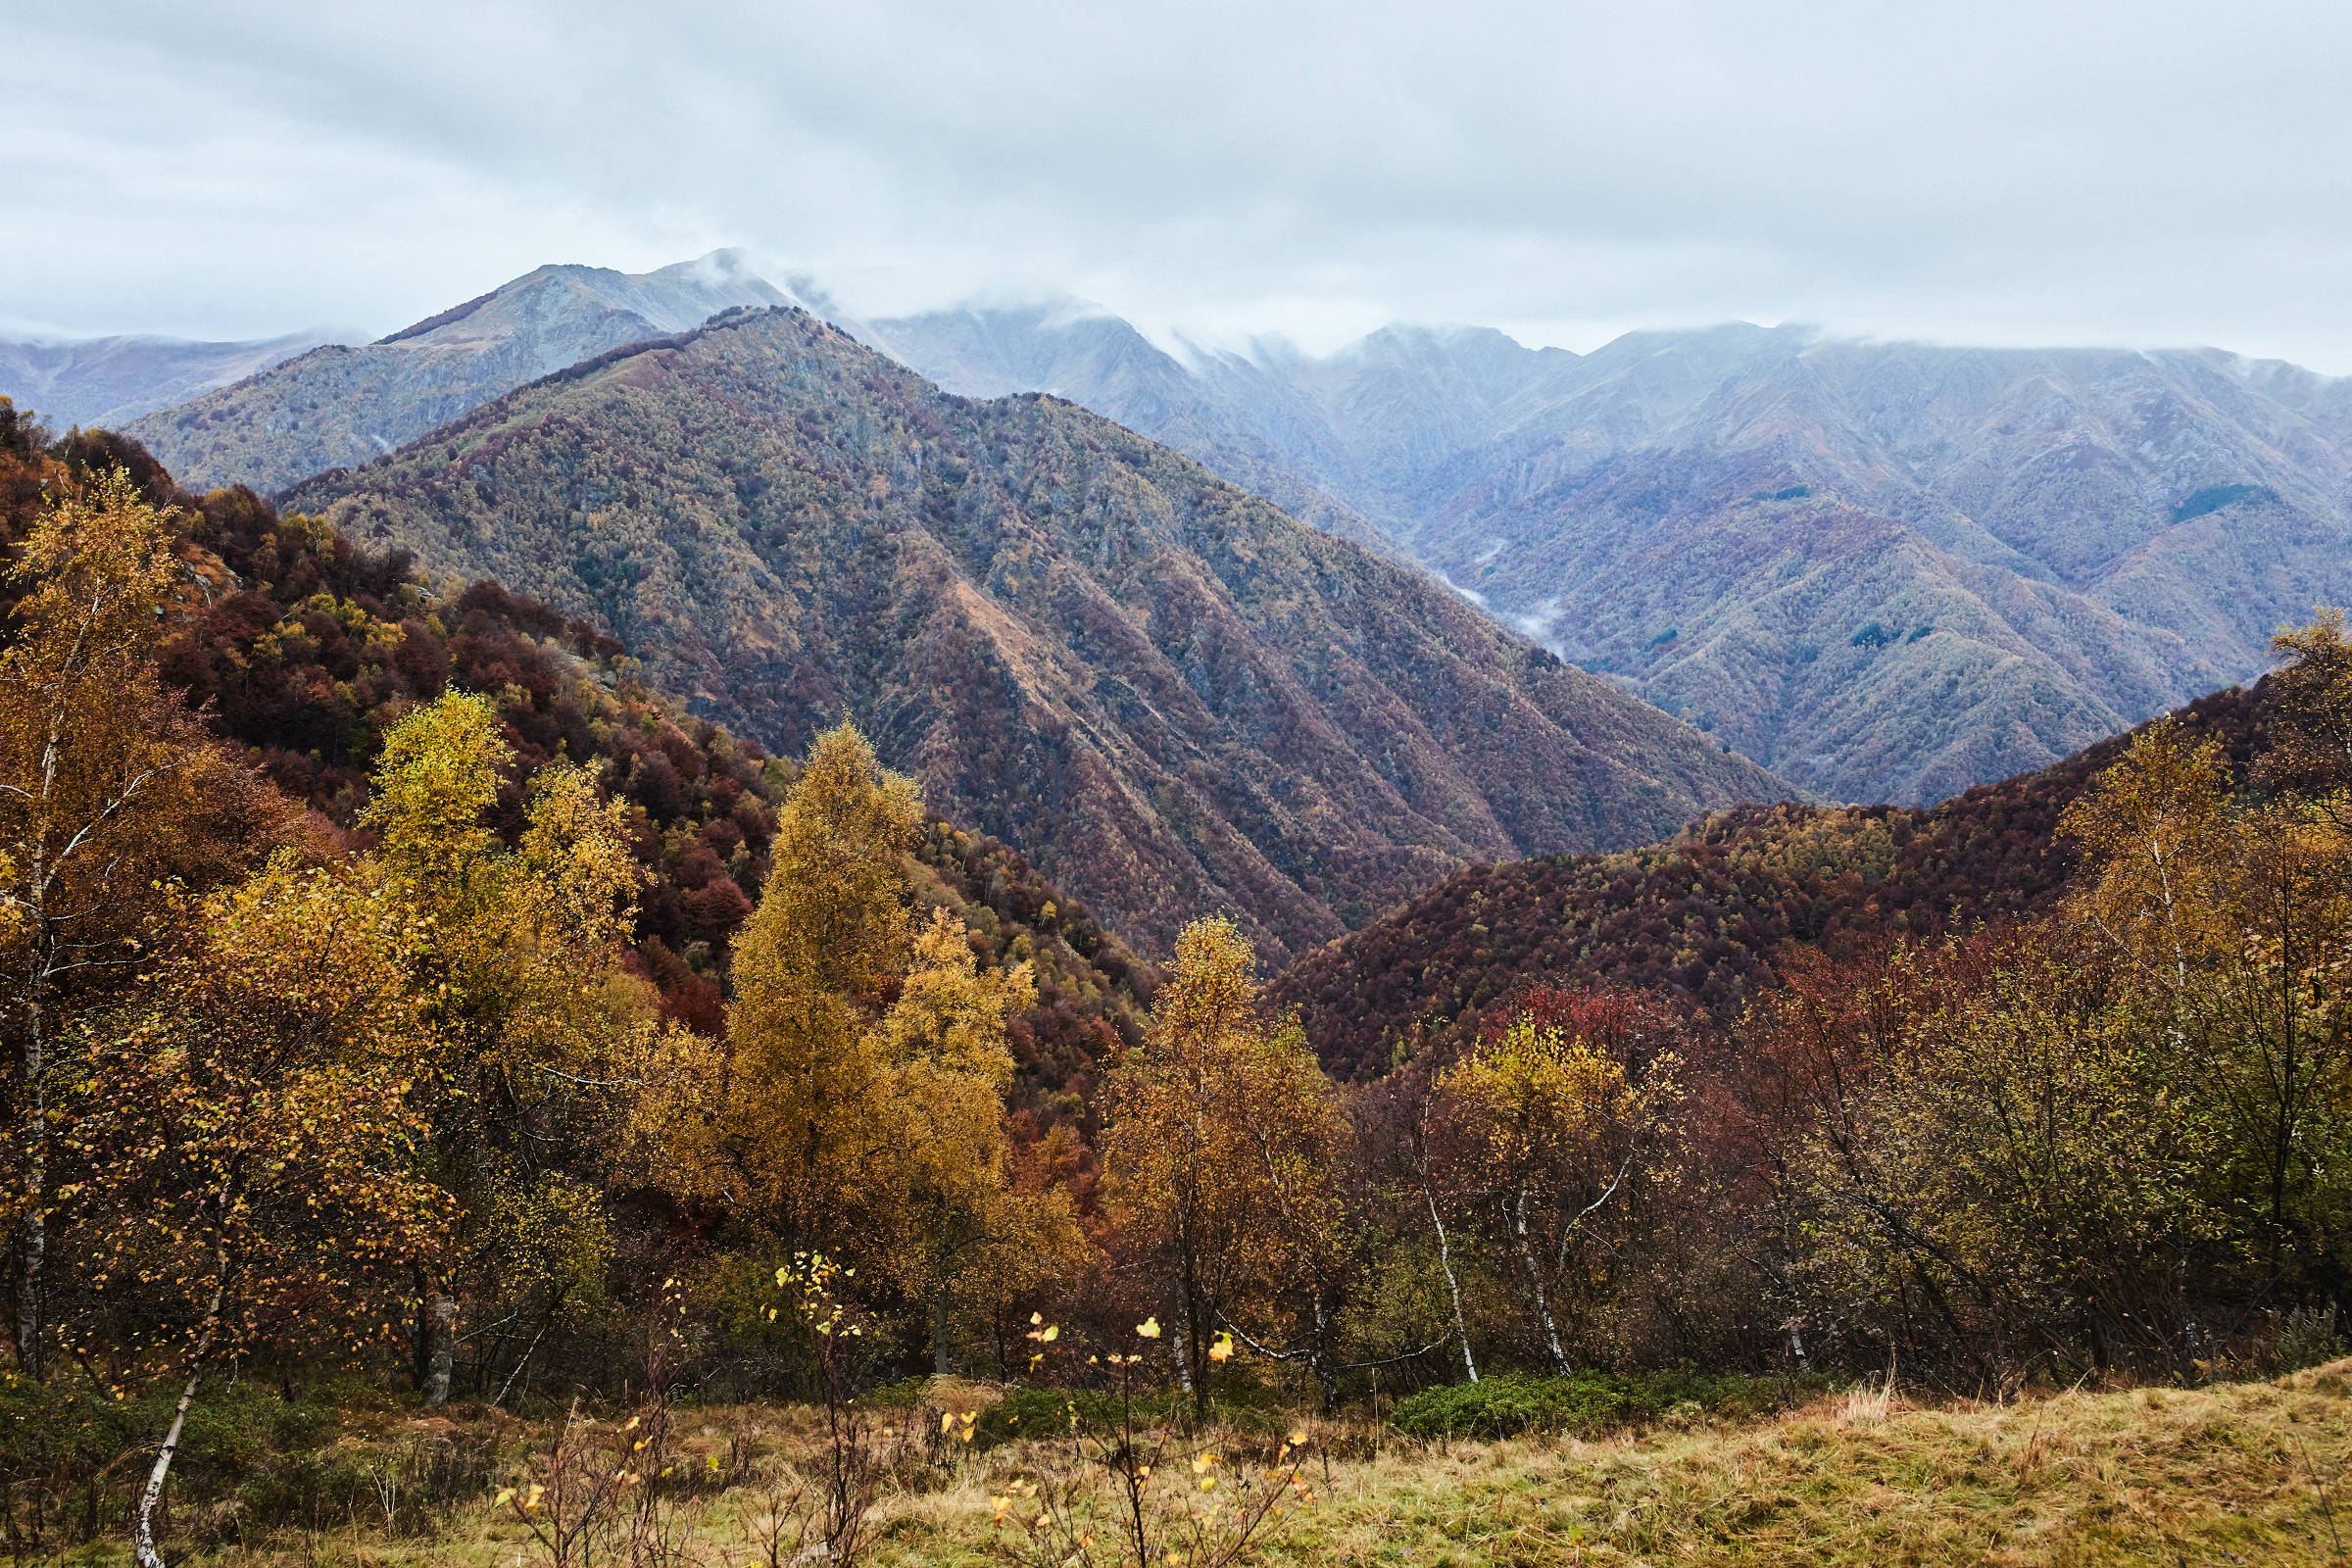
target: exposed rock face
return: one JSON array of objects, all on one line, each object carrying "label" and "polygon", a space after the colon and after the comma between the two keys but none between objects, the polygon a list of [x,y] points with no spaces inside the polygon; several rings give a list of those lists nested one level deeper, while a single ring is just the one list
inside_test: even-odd
[{"label": "exposed rock face", "polygon": [[262,341],[207,342],[138,335],[57,341],[0,341],[0,390],[59,431],[74,425],[114,427],[151,412],[195,398],[325,344],[351,342],[360,334],[318,328]]},{"label": "exposed rock face", "polygon": [[1161,951],[1187,917],[1233,908],[1274,962],[1370,919],[1402,896],[1466,863],[1534,853],[1646,843],[1716,804],[1785,796],[1781,782],[1712,740],[1507,632],[1426,575],[1306,526],[1172,451],[1064,402],[1037,397],[979,402],[950,395],[800,311],[772,311],[611,355],[508,394],[388,458],[298,486],[286,505],[325,514],[358,539],[409,545],[428,569],[490,576],[597,621],[643,657],[653,678],[714,717],[788,751],[844,716],[863,725],[890,763],[922,779],[932,806],[1015,847],[1140,945]]},{"label": "exposed rock face", "polygon": [[753,273],[735,253],[725,251],[641,275],[578,266],[547,266],[373,344],[322,347],[218,391],[139,419],[127,428],[187,484],[199,488],[240,482],[270,493],[332,466],[353,466],[378,457],[517,386],[616,347],[689,329],[723,309],[789,304],[791,296]]},{"label": "exposed rock face", "polygon": [[2094,739],[2266,667],[2268,635],[2352,594],[2352,383],[2215,352],[1997,351],[1823,341],[1805,330],[1745,327],[1630,335],[1587,356],[1523,349],[1495,331],[1389,328],[1324,360],[1285,352],[1171,358],[1120,322],[1064,309],[946,314],[872,324],[872,339],[952,386],[1045,386],[1168,443],[1330,527],[1371,526],[1551,648],[1697,721],[1791,780],[1835,798],[1921,803],[2066,756]]}]

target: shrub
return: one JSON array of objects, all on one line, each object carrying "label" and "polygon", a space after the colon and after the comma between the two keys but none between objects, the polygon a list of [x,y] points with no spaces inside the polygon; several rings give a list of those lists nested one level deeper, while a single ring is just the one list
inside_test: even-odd
[{"label": "shrub", "polygon": [[[1118,1395],[1102,1390],[1014,1387],[978,1415],[975,1443],[983,1448],[1022,1439],[1069,1437],[1072,1408],[1085,1430],[1101,1433],[1120,1425],[1121,1403]],[[1185,1396],[1169,1390],[1137,1394],[1132,1400],[1135,1421],[1149,1426],[1163,1421]],[[1248,1426],[1251,1415],[1275,1406],[1271,1396],[1250,1399],[1218,1399],[1220,1416]],[[1247,1390],[1237,1379],[1231,1392],[1222,1379],[1216,1386],[1220,1395]],[[1262,1420],[1256,1423],[1270,1430],[1281,1423]]]},{"label": "shrub", "polygon": [[1084,1420],[1115,1418],[1115,1411],[1092,1408],[1102,1397],[1090,1393],[1048,1388],[1012,1388],[1001,1399],[981,1412],[977,1428],[977,1444],[985,1448],[1023,1439],[1066,1436],[1069,1430],[1069,1406],[1075,1400]]},{"label": "shrub", "polygon": [[1533,1431],[1591,1435],[1666,1418],[1685,1405],[1699,1411],[1753,1416],[1781,1402],[1781,1388],[1769,1381],[1740,1375],[1702,1376],[1686,1367],[1659,1373],[1626,1377],[1595,1371],[1582,1371],[1565,1378],[1505,1374],[1475,1383],[1430,1389],[1400,1401],[1391,1416],[1396,1429],[1409,1437],[1501,1439]]},{"label": "shrub", "polygon": [[2297,1306],[2277,1320],[2267,1357],[2279,1372],[2290,1372],[2320,1365],[2346,1354],[2346,1342],[2337,1331],[2335,1306],[2332,1301],[2324,1307]]},{"label": "shrub", "polygon": [[1426,1390],[1398,1403],[1391,1419],[1397,1430],[1409,1436],[1500,1439],[1531,1431],[1591,1432],[1628,1423],[1632,1410],[1621,1381],[1600,1373],[1580,1373],[1565,1379],[1501,1374],[1477,1382]]}]

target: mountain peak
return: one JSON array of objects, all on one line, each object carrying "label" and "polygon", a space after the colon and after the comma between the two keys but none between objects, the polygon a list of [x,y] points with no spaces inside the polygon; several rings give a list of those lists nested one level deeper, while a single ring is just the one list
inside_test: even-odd
[{"label": "mountain peak", "polygon": [[1452,866],[1531,852],[1646,841],[1719,802],[1788,792],[1778,781],[1700,734],[1509,634],[1429,577],[1317,531],[1134,432],[1055,398],[959,399],[800,311],[744,316],[522,387],[359,471],[319,476],[287,502],[416,551],[427,569],[486,574],[598,621],[638,652],[655,681],[785,753],[847,716],[864,727],[891,765],[923,780],[930,803],[1014,846],[1137,941],[1161,947],[1201,908],[1232,907],[1273,960],[1334,937]]},{"label": "mountain peak", "polygon": [[242,482],[272,491],[326,468],[356,466],[524,382],[631,343],[686,331],[730,307],[799,306],[799,296],[769,281],[747,251],[720,250],[638,275],[581,264],[548,264],[350,353],[285,363],[139,420],[129,428],[174,472],[198,486]]}]

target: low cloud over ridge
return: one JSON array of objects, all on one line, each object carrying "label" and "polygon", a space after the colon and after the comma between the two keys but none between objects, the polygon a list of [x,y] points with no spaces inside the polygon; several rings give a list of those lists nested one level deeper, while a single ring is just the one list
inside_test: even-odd
[{"label": "low cloud over ridge", "polygon": [[551,260],[637,269],[739,242],[828,278],[860,311],[906,311],[991,288],[1068,287],[1140,321],[1229,341],[1269,329],[1323,347],[1391,318],[1480,320],[1581,349],[1631,325],[1803,318],[1837,330],[1981,342],[2218,343],[2352,370],[2352,329],[2330,306],[2352,281],[2352,174],[2338,158],[2352,108],[2332,77],[2352,29],[2341,9],[1994,5],[1933,15],[1860,4],[1396,8],[1209,5],[1071,9],[1018,4],[643,8],[514,3],[320,8],[240,0],[203,9],[109,0],[0,22],[19,86],[0,109],[22,173],[0,211],[17,240],[0,259],[0,311],[12,327],[251,337],[349,317],[387,330]]}]

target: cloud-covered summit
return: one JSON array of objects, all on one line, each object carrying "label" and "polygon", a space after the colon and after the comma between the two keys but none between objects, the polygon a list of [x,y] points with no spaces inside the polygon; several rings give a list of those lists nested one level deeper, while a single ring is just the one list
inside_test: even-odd
[{"label": "cloud-covered summit", "polygon": [[1480,5],[1435,8],[1147,4],[1074,9],[1005,1],[770,7],[730,0],[668,12],[546,0],[327,7],[237,0],[204,8],[99,0],[81,7],[17,8],[0,25],[13,84],[0,106],[17,172],[0,203],[0,325],[254,339],[357,310],[380,332],[557,255],[641,266],[739,241],[831,279],[846,306],[869,317],[939,307],[974,288],[1062,287],[1104,303],[1151,333],[1231,343],[1276,329],[1323,350],[1396,318],[1494,321],[1526,340],[1591,348],[1630,327],[1805,319],[1837,331],[1976,343],[2224,343],[2352,369],[2352,327],[2334,308],[2352,280],[2352,166],[2327,155],[2352,132],[2352,102],[2336,80],[2352,32],[2343,8],[1986,4],[1956,11],[1860,4]]}]

